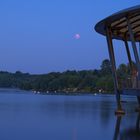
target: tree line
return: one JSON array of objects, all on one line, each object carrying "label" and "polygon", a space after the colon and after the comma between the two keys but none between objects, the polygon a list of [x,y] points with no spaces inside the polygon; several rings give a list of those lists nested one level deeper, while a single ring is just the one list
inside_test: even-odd
[{"label": "tree line", "polygon": [[[111,70],[111,65],[109,60],[105,59],[102,63],[100,69],[90,70],[84,70],[78,71],[72,70],[68,70],[64,72],[53,72],[46,74],[41,74],[39,75],[35,74],[23,73],[19,71],[12,73],[8,72],[0,71],[0,87],[5,88],[20,88],[20,89],[37,91],[46,92],[62,92],[66,93],[69,92],[73,93],[80,92],[85,92],[89,93],[94,92],[103,92],[105,93],[112,92],[114,88],[112,75]],[[130,74],[130,70],[129,65],[123,64],[122,64],[117,68],[118,79],[121,81],[127,78]]]}]

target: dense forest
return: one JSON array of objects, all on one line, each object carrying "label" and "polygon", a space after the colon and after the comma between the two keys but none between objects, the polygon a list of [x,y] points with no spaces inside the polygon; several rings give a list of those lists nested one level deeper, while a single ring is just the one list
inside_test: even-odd
[{"label": "dense forest", "polygon": [[[12,73],[1,71],[0,72],[0,87],[5,88],[18,88],[22,89],[27,90],[39,91],[47,93],[50,92],[55,92],[68,93],[68,92],[72,93],[81,92],[79,93],[86,92],[102,92],[104,93],[113,91],[113,81],[111,72],[111,68],[110,61],[106,59],[102,62],[101,67],[100,69],[90,70],[72,71],[68,71],[70,70],[61,73],[59,72],[54,72],[46,74],[36,75],[35,74],[23,73],[19,71]],[[129,76],[129,65],[122,64],[118,67],[117,71],[118,77],[122,80]]]}]

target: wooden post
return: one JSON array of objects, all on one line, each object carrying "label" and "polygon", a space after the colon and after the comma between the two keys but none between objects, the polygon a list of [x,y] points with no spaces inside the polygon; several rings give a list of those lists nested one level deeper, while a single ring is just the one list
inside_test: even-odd
[{"label": "wooden post", "polygon": [[[138,73],[138,86],[139,88],[140,74],[140,62],[137,48],[134,36],[132,28],[130,22],[129,17],[125,18],[127,19],[128,28],[131,41],[133,49],[136,62]],[[140,111],[140,98],[138,95],[137,98],[139,106],[136,110],[136,111]]]},{"label": "wooden post", "polygon": [[132,60],[129,48],[127,40],[124,40],[125,45],[128,58],[128,59],[130,66],[131,74],[133,70],[133,67]]},{"label": "wooden post", "polygon": [[140,80],[140,62],[138,53],[136,44],[133,32],[129,19],[130,18],[126,18],[127,20],[128,28],[131,41],[133,49],[136,62],[138,73],[138,80]]},{"label": "wooden post", "polygon": [[116,66],[114,52],[112,39],[112,35],[110,34],[112,34],[110,28],[108,27],[106,27],[106,37],[108,45],[108,49],[111,63],[112,71],[113,78],[114,82],[114,88],[116,96],[117,104],[117,108],[118,106],[116,113],[117,114],[124,114],[124,110],[123,112],[120,100],[120,95],[119,91],[118,82],[116,70]]}]

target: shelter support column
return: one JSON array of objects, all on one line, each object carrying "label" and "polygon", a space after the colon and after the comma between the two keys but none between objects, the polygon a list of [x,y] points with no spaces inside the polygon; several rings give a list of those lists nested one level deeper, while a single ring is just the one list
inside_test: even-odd
[{"label": "shelter support column", "polygon": [[125,45],[128,59],[130,67],[131,72],[132,74],[133,68],[132,60],[131,56],[128,44],[127,40],[124,40]]},{"label": "shelter support column", "polygon": [[130,84],[132,85],[128,85],[128,89],[129,88],[133,87],[132,75],[133,73],[133,65],[131,56],[128,43],[127,40],[124,40],[124,42],[126,50],[129,63],[130,69],[130,73],[131,75],[130,80]]},{"label": "shelter support column", "polygon": [[117,104],[117,109],[116,114],[124,114],[124,110],[123,112],[122,107],[120,99],[121,98],[120,95],[118,83],[117,75],[116,70],[116,66],[114,52],[112,39],[112,35],[111,31],[109,27],[107,27],[106,30],[106,37],[108,45],[108,49],[111,63],[113,77],[114,83],[114,88],[116,96]]},{"label": "shelter support column", "polygon": [[136,62],[138,73],[138,80],[140,80],[140,62],[137,48],[136,44],[135,39],[131,25],[130,21],[127,17],[127,21],[129,33],[132,45],[132,47],[133,49]]},{"label": "shelter support column", "polygon": [[[139,84],[140,80],[140,62],[137,48],[135,39],[132,28],[129,18],[127,18],[128,29],[131,41],[134,54],[136,62],[138,73],[138,88],[140,88],[139,86],[140,86]],[[140,111],[140,96],[137,96],[137,101],[138,99],[139,107],[135,110]]]}]

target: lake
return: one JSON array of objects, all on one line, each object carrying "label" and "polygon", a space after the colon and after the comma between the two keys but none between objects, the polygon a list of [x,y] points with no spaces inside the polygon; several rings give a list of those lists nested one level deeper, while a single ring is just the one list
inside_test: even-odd
[{"label": "lake", "polygon": [[135,107],[137,106],[136,97],[123,97],[123,100],[128,102],[124,102],[123,105],[126,111],[126,115],[118,118],[114,115],[114,111],[116,107],[115,97],[110,95],[84,95],[80,96],[48,95],[36,95],[31,92],[22,91],[18,90],[2,89],[0,91],[0,139],[3,140],[105,140],[140,140],[139,125],[139,114],[135,112]]}]

